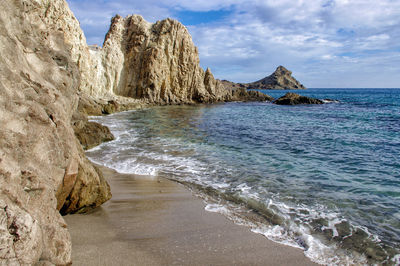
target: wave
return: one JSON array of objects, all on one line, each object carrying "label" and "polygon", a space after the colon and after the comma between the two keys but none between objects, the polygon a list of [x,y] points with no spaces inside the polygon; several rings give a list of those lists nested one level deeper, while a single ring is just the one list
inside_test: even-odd
[{"label": "wave", "polygon": [[[193,190],[207,202],[206,210],[223,214],[235,222],[250,227],[253,232],[262,234],[273,241],[287,245],[303,249],[306,256],[316,263],[333,265],[350,264],[370,264],[375,263],[400,264],[400,256],[395,248],[388,245],[366,228],[346,219],[339,211],[325,206],[319,203],[312,204],[296,203],[295,197],[289,200],[281,195],[279,191],[270,186],[260,186],[260,179],[242,178],[246,173],[246,162],[242,164],[229,164],[220,157],[212,157],[222,149],[226,152],[237,152],[246,159],[251,155],[244,154],[233,144],[223,146],[208,139],[208,145],[204,145],[204,139],[188,138],[181,137],[193,132],[193,128],[185,128],[184,133],[179,132],[171,137],[165,134],[175,130],[174,126],[158,128],[158,123],[153,122],[151,129],[146,124],[136,120],[130,120],[132,112],[102,117],[95,117],[90,119],[108,126],[117,139],[111,142],[105,143],[87,152],[89,158],[96,163],[104,165],[122,173],[128,173],[164,177],[182,183]],[[274,179],[281,180],[279,173]],[[196,132],[195,137],[199,136],[201,132]],[[276,161],[277,165],[283,163]]]}]

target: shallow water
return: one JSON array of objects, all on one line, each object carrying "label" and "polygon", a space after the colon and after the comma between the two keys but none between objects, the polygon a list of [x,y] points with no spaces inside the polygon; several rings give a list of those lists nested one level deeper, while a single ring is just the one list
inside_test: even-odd
[{"label": "shallow water", "polygon": [[[309,97],[337,99],[339,103],[310,106],[280,106],[267,103],[233,103],[191,106],[168,106],[121,113],[92,119],[109,126],[117,140],[102,145],[88,152],[88,156],[94,161],[125,173],[156,175],[200,185],[204,188],[212,188],[213,194],[225,199],[223,205],[230,202],[254,210],[265,218],[265,223],[254,230],[274,240],[302,247],[307,256],[318,262],[335,264],[372,262],[396,264],[400,246],[400,89],[311,89],[299,92]],[[288,91],[266,91],[270,96],[279,97]]]}]

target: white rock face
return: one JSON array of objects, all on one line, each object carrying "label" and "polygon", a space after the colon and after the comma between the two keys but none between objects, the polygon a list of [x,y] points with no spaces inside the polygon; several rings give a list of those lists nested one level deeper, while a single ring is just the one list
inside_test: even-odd
[{"label": "white rock face", "polygon": [[82,210],[89,206],[97,206],[111,197],[108,185],[85,156],[71,126],[71,119],[77,108],[80,73],[71,53],[74,49],[66,40],[70,38],[80,41],[79,32],[76,37],[70,25],[79,25],[63,0],[42,1],[14,0],[0,1],[0,189],[0,265],[31,265],[37,262],[64,265],[71,262],[71,243],[67,227],[59,211],[74,212]]},{"label": "white rock face", "polygon": [[109,32],[106,37],[103,49],[110,51],[117,48],[118,52],[122,51],[125,58],[122,72],[119,76],[118,86],[114,86],[113,90],[116,94],[136,98],[144,98],[154,103],[210,102],[224,100],[228,92],[215,80],[210,71],[206,75],[200,66],[199,61],[198,51],[193,43],[190,35],[185,27],[177,21],[170,19],[163,20],[153,24],[147,22],[140,16],[136,15],[123,18],[118,16],[113,19]]},{"label": "white rock face", "polygon": [[[113,18],[102,49],[86,54],[85,49],[76,48],[71,52],[78,52],[81,56],[73,56],[77,58],[85,58],[90,62],[90,66],[82,62],[79,66],[82,76],[81,91],[96,97],[113,97],[113,95],[123,96],[136,99],[144,99],[151,103],[165,103],[172,104],[177,103],[210,102],[229,100],[231,96],[231,92],[225,89],[220,82],[215,80],[210,70],[204,72],[199,63],[198,51],[194,44],[188,31],[180,22],[168,19],[152,24],[146,21],[139,15],[125,17],[117,16]],[[74,46],[80,46],[81,42],[75,42]]]}]

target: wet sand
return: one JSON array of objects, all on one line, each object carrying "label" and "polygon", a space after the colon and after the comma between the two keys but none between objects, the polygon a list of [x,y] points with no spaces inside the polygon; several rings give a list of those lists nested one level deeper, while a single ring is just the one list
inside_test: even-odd
[{"label": "wet sand", "polygon": [[305,257],[302,250],[274,243],[261,235],[253,233],[246,227],[237,225],[220,214],[204,211],[205,204],[181,184],[164,179],[143,176],[119,174],[108,168],[100,167],[111,187],[113,196],[111,200],[102,206],[87,214],[69,215],[65,217],[72,239],[72,257],[73,265],[314,265],[311,261]]}]

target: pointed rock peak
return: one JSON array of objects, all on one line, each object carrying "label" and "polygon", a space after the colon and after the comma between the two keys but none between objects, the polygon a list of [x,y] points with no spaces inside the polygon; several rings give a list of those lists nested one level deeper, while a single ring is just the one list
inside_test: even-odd
[{"label": "pointed rock peak", "polygon": [[118,23],[119,22],[124,19],[121,15],[117,14],[115,16],[111,18],[111,23],[110,27],[113,25]]},{"label": "pointed rock peak", "polygon": [[287,69],[283,66],[278,66],[273,74],[278,75],[290,75],[293,73]]},{"label": "pointed rock peak", "polygon": [[215,79],[210,69],[211,68],[207,68],[204,75],[205,80],[215,80]]}]

